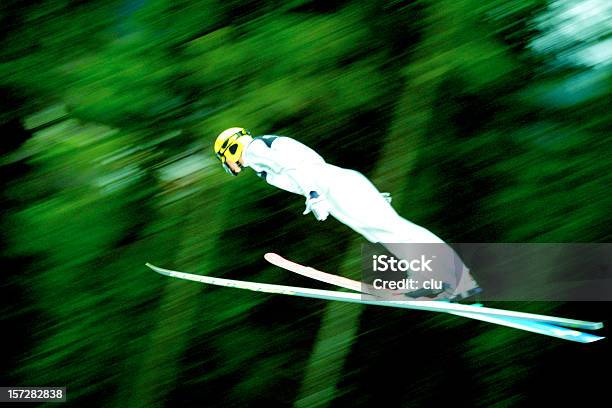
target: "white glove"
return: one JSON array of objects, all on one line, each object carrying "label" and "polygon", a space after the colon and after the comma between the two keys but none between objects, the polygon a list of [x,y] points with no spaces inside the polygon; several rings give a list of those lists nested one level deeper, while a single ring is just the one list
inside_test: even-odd
[{"label": "white glove", "polygon": [[391,193],[385,192],[384,192],[380,195],[390,204],[392,202],[392,198]]},{"label": "white glove", "polygon": [[315,217],[318,221],[325,221],[329,214],[331,207],[327,201],[315,191],[312,191],[309,198],[307,198],[305,204],[306,208],[302,215],[305,215],[312,212]]}]

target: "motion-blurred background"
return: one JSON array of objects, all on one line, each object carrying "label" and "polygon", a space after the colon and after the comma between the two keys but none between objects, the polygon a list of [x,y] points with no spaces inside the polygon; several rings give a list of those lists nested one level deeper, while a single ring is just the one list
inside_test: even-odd
[{"label": "motion-blurred background", "polygon": [[[1,385],[68,386],[68,405],[122,407],[185,406],[376,406],[384,400],[396,406],[525,406],[543,397],[552,403],[566,401],[567,395],[598,396],[605,381],[593,371],[602,363],[607,341],[585,346],[453,317],[275,296],[205,286],[158,276],[143,266],[146,262],[194,273],[301,286],[325,287],[266,265],[261,256],[269,250],[330,272],[358,278],[360,237],[333,219],[322,224],[301,215],[304,199],[269,187],[252,173],[229,178],[212,154],[212,140],[224,128],[243,125],[254,133],[292,136],[319,151],[330,163],[362,171],[383,191],[392,191],[396,210],[451,242],[610,242],[612,201],[611,126],[612,6],[608,0],[231,1],[203,0],[38,1],[4,0],[0,5],[0,129],[1,238],[2,268],[0,284],[3,349]],[[497,304],[503,307],[597,320],[611,315],[607,303],[541,303]]]}]

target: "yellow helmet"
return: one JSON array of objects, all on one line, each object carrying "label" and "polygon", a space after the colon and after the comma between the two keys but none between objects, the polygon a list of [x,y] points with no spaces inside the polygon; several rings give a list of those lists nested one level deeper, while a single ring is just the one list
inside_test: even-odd
[{"label": "yellow helmet", "polygon": [[232,127],[221,132],[217,137],[214,144],[214,149],[216,157],[221,161],[224,168],[227,172],[233,175],[237,175],[227,166],[226,161],[229,160],[238,164],[239,160],[243,153],[245,147],[252,139],[251,133],[247,129],[238,127]]}]

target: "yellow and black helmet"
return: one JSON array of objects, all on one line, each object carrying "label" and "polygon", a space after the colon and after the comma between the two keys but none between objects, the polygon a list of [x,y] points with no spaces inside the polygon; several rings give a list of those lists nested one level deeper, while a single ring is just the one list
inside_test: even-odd
[{"label": "yellow and black helmet", "polygon": [[232,127],[221,132],[217,137],[214,144],[214,149],[216,157],[221,161],[224,168],[227,172],[233,175],[236,175],[226,164],[227,159],[237,164],[245,148],[252,139],[251,133],[247,129],[238,127]]}]

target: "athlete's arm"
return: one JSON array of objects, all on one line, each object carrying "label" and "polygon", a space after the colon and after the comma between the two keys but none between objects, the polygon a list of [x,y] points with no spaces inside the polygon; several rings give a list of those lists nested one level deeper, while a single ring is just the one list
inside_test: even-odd
[{"label": "athlete's arm", "polygon": [[324,163],[324,160],[313,151],[307,147],[291,139],[285,138],[277,138],[269,148],[263,141],[257,140],[253,141],[253,146],[249,150],[249,160],[253,161],[265,168],[271,169],[274,175],[267,179],[269,183],[292,192],[302,195],[307,198],[311,198],[311,192],[315,192],[319,195],[321,195],[318,190],[316,176],[313,172],[313,167]]}]

